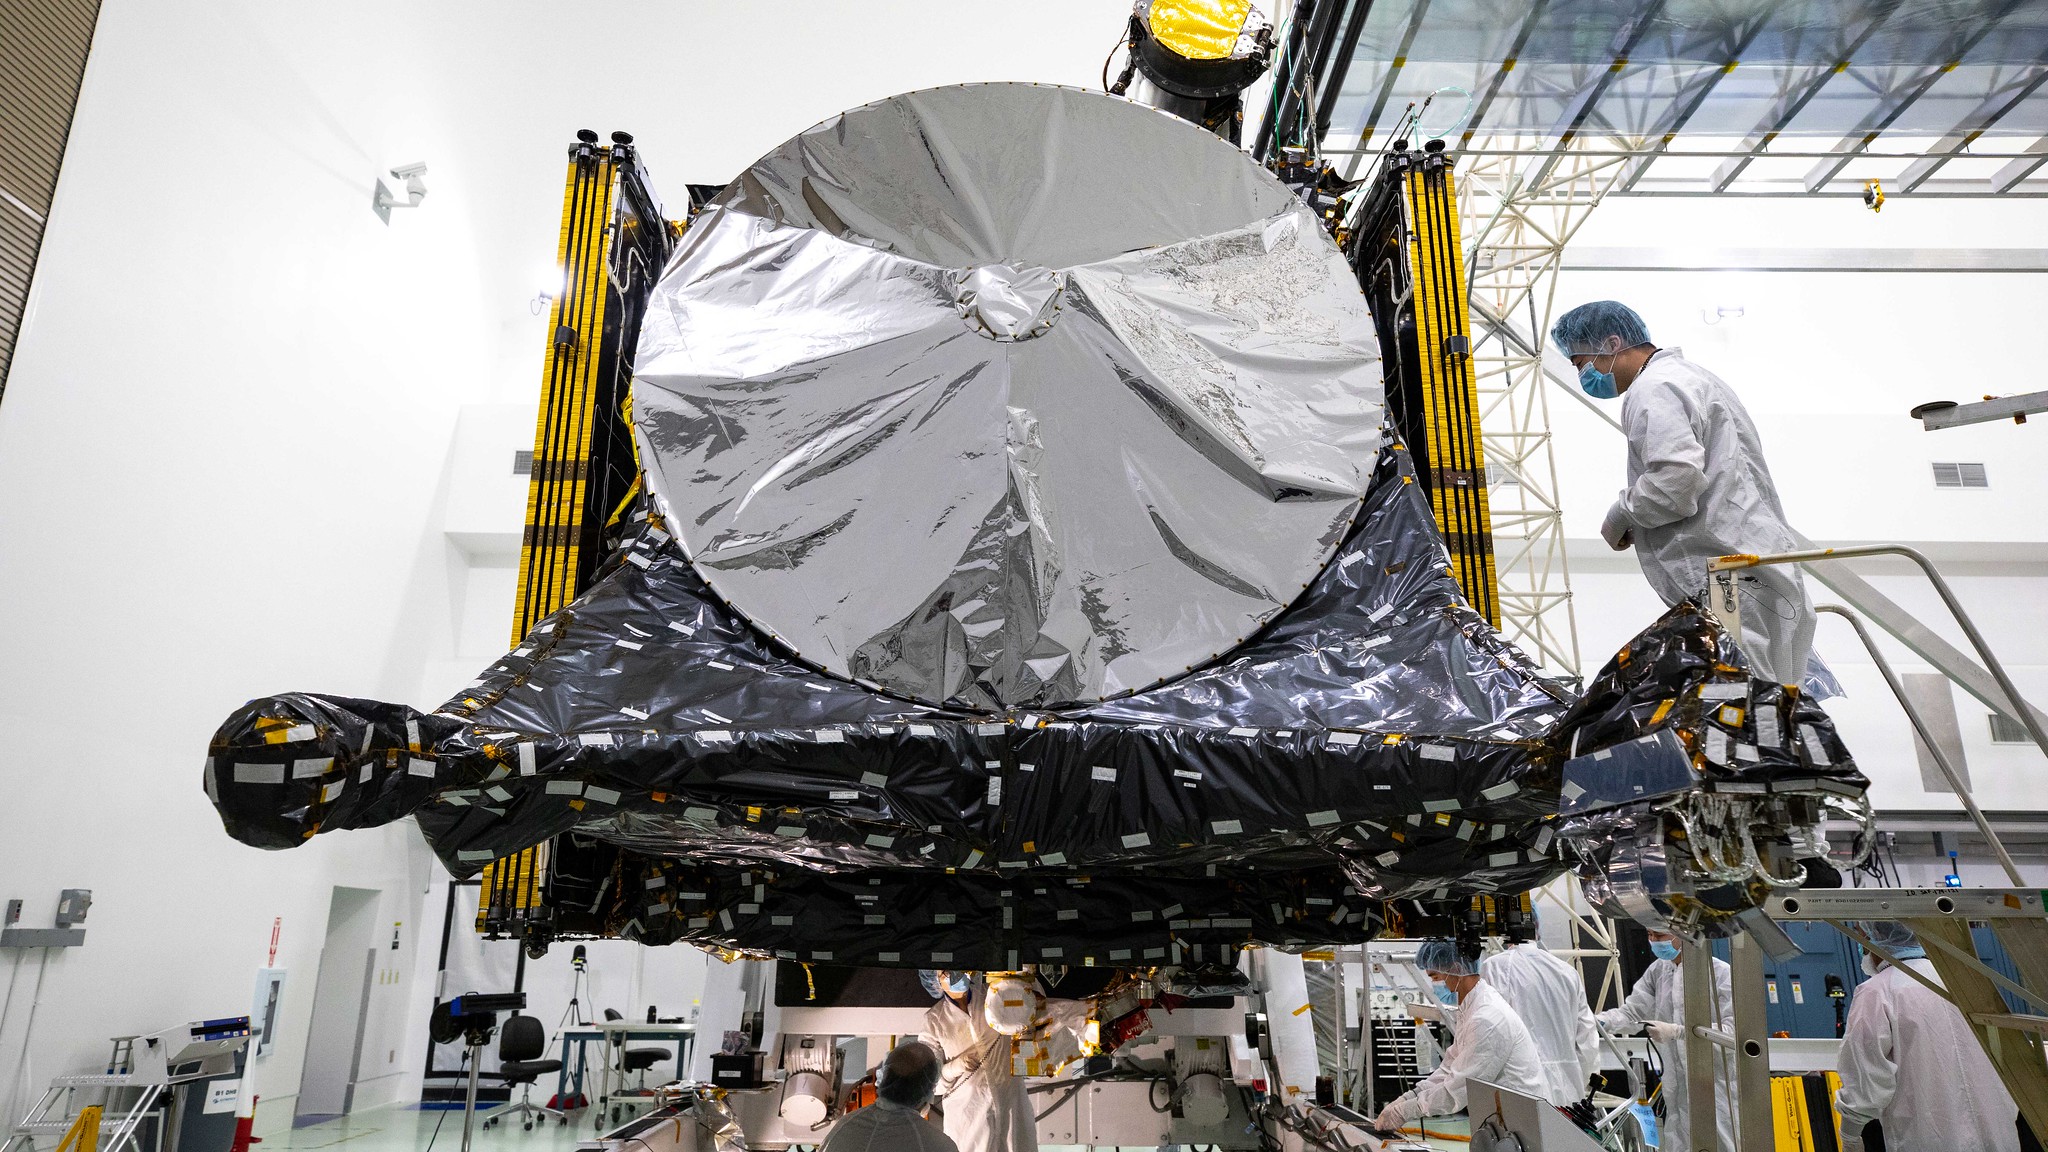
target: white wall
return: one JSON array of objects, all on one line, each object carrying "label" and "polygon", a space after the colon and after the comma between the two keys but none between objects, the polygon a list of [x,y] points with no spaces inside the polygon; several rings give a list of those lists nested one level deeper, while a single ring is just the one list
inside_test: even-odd
[{"label": "white wall", "polygon": [[[322,837],[288,853],[264,854],[229,841],[200,790],[200,764],[213,729],[246,699],[293,688],[432,704],[503,650],[514,585],[505,550],[462,534],[518,531],[519,498],[504,499],[509,450],[528,443],[547,321],[528,308],[555,253],[565,146],[579,127],[636,132],[658,185],[678,205],[686,182],[720,182],[792,133],[847,107],[914,87],[991,78],[1090,84],[1127,16],[1125,0],[1051,0],[1024,11],[932,0],[716,3],[366,0],[344,5],[262,5],[234,0],[106,0],[0,421],[0,624],[7,664],[0,690],[0,898],[26,898],[26,924],[47,924],[60,886],[95,890],[87,946],[48,960],[28,1060],[16,1068],[39,962],[27,958],[0,1037],[0,1105],[17,1083],[102,1062],[108,1036],[246,1011],[274,918],[283,917],[279,964],[290,968],[278,1051],[256,1067],[265,1129],[290,1118],[330,895],[335,884],[380,890],[380,923],[401,923],[396,975],[377,986],[359,1099],[403,1099],[416,1090],[440,905],[430,891],[439,872],[409,825]],[[380,170],[417,159],[428,163],[426,204],[381,224],[368,206]],[[628,948],[605,950],[611,980],[632,982]],[[686,973],[682,955],[656,966]]]}]

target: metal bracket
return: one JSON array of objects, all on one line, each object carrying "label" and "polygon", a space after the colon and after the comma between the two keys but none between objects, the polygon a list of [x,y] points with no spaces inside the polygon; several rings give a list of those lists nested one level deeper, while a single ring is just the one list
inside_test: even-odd
[{"label": "metal bracket", "polygon": [[82,928],[26,928],[9,927],[0,930],[0,948],[61,948],[83,946],[86,930]]},{"label": "metal bracket", "polygon": [[428,167],[422,161],[390,169],[390,175],[404,182],[405,198],[399,199],[381,177],[376,180],[373,192],[373,209],[381,220],[388,225],[390,221],[390,211],[394,208],[418,208],[428,192],[422,178]]},{"label": "metal bracket", "polygon": [[1986,397],[1983,401],[1963,404],[1946,401],[1935,401],[1915,406],[1908,414],[1922,421],[1924,429],[1931,431],[1978,423],[2009,419],[2016,423],[2025,423],[2028,415],[2048,411],[2048,390],[2001,397]]}]

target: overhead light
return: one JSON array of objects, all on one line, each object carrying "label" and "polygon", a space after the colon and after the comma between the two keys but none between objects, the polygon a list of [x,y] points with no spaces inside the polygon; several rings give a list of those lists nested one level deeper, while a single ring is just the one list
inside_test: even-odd
[{"label": "overhead light", "polygon": [[562,293],[565,277],[563,268],[559,265],[551,264],[537,277],[538,287],[536,295],[529,303],[529,311],[536,316],[546,312]]}]

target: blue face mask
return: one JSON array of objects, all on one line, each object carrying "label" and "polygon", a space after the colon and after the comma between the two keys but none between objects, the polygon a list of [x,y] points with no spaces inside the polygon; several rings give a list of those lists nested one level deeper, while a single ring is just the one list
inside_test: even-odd
[{"label": "blue face mask", "polygon": [[970,975],[960,972],[945,972],[942,985],[940,978],[942,974],[934,970],[921,970],[919,976],[926,993],[936,999],[947,993],[957,997],[966,995],[970,986]]},{"label": "blue face mask", "polygon": [[1650,948],[1657,957],[1669,961],[1676,960],[1681,952],[1677,942],[1659,940],[1650,942]]},{"label": "blue face mask", "polygon": [[1590,360],[1581,370],[1580,383],[1582,390],[1590,396],[1597,399],[1612,399],[1618,395],[1617,383],[1614,376],[1609,372],[1599,371]]},{"label": "blue face mask", "polygon": [[1432,981],[1432,985],[1435,996],[1442,1003],[1448,1006],[1456,1006],[1459,1002],[1456,994],[1448,985],[1441,981]]}]

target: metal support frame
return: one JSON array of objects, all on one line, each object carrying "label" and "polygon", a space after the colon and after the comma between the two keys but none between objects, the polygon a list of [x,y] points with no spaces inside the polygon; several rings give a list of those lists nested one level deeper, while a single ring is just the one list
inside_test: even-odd
[{"label": "metal support frame", "polygon": [[[1486,123],[1534,31],[1549,10],[1548,0],[1533,0],[1520,10],[1520,22],[1499,63],[1489,69],[1475,59],[1473,114],[1460,135],[1461,153],[1468,158],[1476,140],[1503,139],[1518,154],[1543,156],[1529,182],[1546,184],[1556,168],[1589,143],[1630,154],[1628,168],[1614,192],[1662,197],[1724,194],[1758,158],[1815,160],[1801,182],[1771,180],[1748,195],[1864,196],[1860,182],[1841,176],[1851,162],[1880,155],[1871,150],[2025,1],[2002,0],[1996,9],[1959,23],[1949,42],[1915,63],[1875,68],[1857,64],[1858,57],[1906,6],[1902,0],[1869,0],[1845,7],[1823,63],[1793,75],[1738,148],[1705,153],[1671,147],[1777,16],[1777,10],[1738,13],[1641,60],[1648,41],[1669,23],[1658,19],[1664,0],[1646,0],[1602,64],[1592,65],[1572,84],[1539,77],[1535,91],[1515,95],[1556,101],[1563,106],[1547,131],[1495,129]],[[2026,66],[1996,86],[1931,149],[1914,149],[1901,173],[1884,181],[1900,191],[1945,198],[2041,194],[2012,190],[2048,161],[2048,138],[2012,156],[1976,151],[1974,145],[2019,104],[2048,86],[2048,69]],[[1351,155],[1345,178],[1354,178],[1377,151],[1371,144],[1402,132],[1404,118],[1387,116],[1428,9],[1427,0],[1412,0],[1401,35],[1366,101],[1356,148],[1332,150],[1327,155]],[[1293,73],[1305,69],[1317,80],[1345,72],[1355,51],[1339,49],[1325,0],[1300,0],[1289,59],[1280,70],[1288,98],[1298,99],[1306,89]],[[1811,150],[1782,150],[1773,147],[1842,75],[1871,92],[1872,107],[1856,128]],[[1645,179],[1657,160],[1667,157],[1721,159],[1712,176],[1698,180]],[[1967,153],[1972,158],[2011,159],[1991,180],[1932,179],[1949,161]],[[1344,45],[1351,46],[1364,23],[1360,0],[1343,24]],[[1340,93],[1326,85],[1319,111],[1334,109]],[[1319,136],[1328,132],[1328,114],[1319,117]],[[1800,191],[1774,189],[1781,182]],[[1329,59],[1333,48],[1346,59]]]},{"label": "metal support frame", "polygon": [[[2048,1016],[2012,1012],[1999,993],[2009,990],[2039,1008],[2048,1008],[2048,912],[2040,889],[1905,889],[1881,888],[1808,891],[1772,896],[1763,909],[1774,920],[1824,921],[1955,1005],[1969,1023],[2002,1082],[2035,1132],[2048,1131],[2048,1062],[2044,1062],[2043,1035],[2048,1032]],[[1930,981],[1874,942],[1852,921],[1892,919],[1905,924],[1920,940],[1940,982]],[[1971,934],[1972,921],[1988,923],[2022,974],[2022,982],[2013,982],[1984,964],[1977,954]]]},{"label": "metal support frame", "polygon": [[1850,135],[1838,143],[1835,157],[1819,162],[1803,179],[1809,192],[1827,184],[1852,160],[1903,116],[1912,105],[1972,51],[1987,36],[2000,27],[2004,19],[2026,0],[2006,0],[1995,12],[1983,14],[1982,22],[1972,25],[1972,31],[1952,42],[1941,55],[1945,62],[1925,68],[1903,84],[1887,90],[1879,102]]},{"label": "metal support frame", "polygon": [[1513,71],[1533,32],[1549,7],[1549,0],[1529,0],[1523,20],[1505,57],[1485,86],[1483,93],[1476,100],[1467,126],[1460,139],[1460,150],[1469,146],[1511,72]]},{"label": "metal support frame", "polygon": [[[1374,101],[1361,126],[1359,153],[1363,154],[1374,133],[1379,118],[1390,100],[1398,78],[1419,31],[1428,6],[1428,0],[1416,0],[1409,24],[1384,77]],[[1355,153],[1345,175],[1347,179],[1356,177],[1360,155]]]},{"label": "metal support frame", "polygon": [[1769,23],[1773,12],[1767,9],[1763,14],[1755,17],[1745,26],[1732,30],[1723,42],[1721,54],[1726,63],[1699,69],[1684,84],[1650,134],[1656,138],[1648,153],[1634,163],[1617,191],[1627,192],[1633,189],[1657,158],[1664,153],[1715,89],[1738,67],[1741,57]]},{"label": "metal support frame", "polygon": [[2043,164],[2048,162],[2048,137],[2043,137],[2024,150],[2023,154],[2004,165],[1990,179],[1990,191],[1994,194],[2003,194],[2030,176]]},{"label": "metal support frame", "polygon": [[1804,80],[1781,93],[1773,108],[1743,140],[1742,155],[1722,164],[1712,177],[1712,192],[1723,193],[1754,160],[1760,156],[1836,75],[1847,71],[1851,59],[1900,6],[1901,0],[1886,0],[1868,13],[1854,32],[1846,38],[1836,56],[1840,63],[1823,67],[1808,75]]},{"label": "metal support frame", "polygon": [[[1649,4],[1635,15],[1626,39],[1616,51],[1614,61],[1602,69],[1568,99],[1563,114],[1554,126],[1550,135],[1558,149],[1564,149],[1577,138],[1593,115],[1596,107],[1613,83],[1627,71],[1631,54],[1659,23],[1665,0],[1650,0]],[[1539,165],[1531,182],[1540,186],[1548,181],[1562,158],[1554,154]]]},{"label": "metal support frame", "polygon": [[1992,421],[2009,419],[2023,423],[2027,415],[2048,412],[2048,390],[1988,399],[1980,402],[1964,404],[1930,404],[1916,407],[1912,414],[1921,419],[1925,429],[1930,431]]},{"label": "metal support frame", "polygon": [[1684,996],[1685,1020],[1691,1025],[1681,1038],[1686,1053],[1689,1132],[1682,1134],[1687,1152],[1717,1152],[1715,1082],[1711,1027],[1700,1022],[1718,1019],[1718,999],[1715,994],[1712,951],[1704,942],[1682,941],[1680,971]]},{"label": "metal support frame", "polygon": [[2048,69],[2037,69],[1991,95],[1964,117],[1920,159],[1908,166],[1895,181],[1899,192],[1912,192],[1949,161],[1960,155],[1985,132],[2048,81]]},{"label": "metal support frame", "polygon": [[1620,955],[1614,921],[1580,910],[1576,901],[1560,894],[1560,889],[1567,893],[1578,893],[1577,880],[1569,872],[1532,893],[1538,902],[1547,900],[1564,914],[1570,926],[1594,943],[1595,947],[1564,950],[1549,949],[1554,954],[1570,960],[1578,971],[1582,985],[1592,988],[1586,977],[1585,961],[1590,958],[1604,958],[1608,964],[1590,1001],[1601,1009],[1620,1006],[1624,999],[1619,970]]},{"label": "metal support frame", "polygon": [[1556,278],[1566,246],[1604,196],[1627,172],[1620,156],[1590,147],[1573,147],[1546,158],[1511,148],[1488,148],[1460,156],[1460,201],[1474,338],[1473,365],[1481,402],[1482,441],[1486,459],[1514,484],[1503,483],[1490,494],[1503,630],[1550,668],[1577,676],[1580,664],[1545,383],[1543,340],[1552,318]]},{"label": "metal support frame", "polygon": [[[1633,197],[1693,198],[1727,194],[1734,175],[1758,159],[1827,161],[1837,157],[1837,152],[1803,148],[1769,148],[1763,139],[1746,140],[1742,148],[1671,147],[1674,142],[1582,134],[1574,144],[1556,148],[1527,137],[1488,137],[1468,128],[1464,141],[1489,140],[1497,147],[1460,149],[1461,161],[1489,155],[1560,157],[1575,152],[1606,151],[1628,162],[1632,173],[1610,192]],[[2048,195],[2040,190],[2013,191],[2048,160],[2048,138],[2026,146],[2000,149],[1969,148],[1970,159],[2008,161],[2004,169],[1992,179],[1928,179],[1916,186],[1913,193],[1920,199],[2030,199]],[[1839,180],[1822,187],[1772,188],[1787,181],[1758,182],[1732,194],[1768,198],[1863,198],[1865,192],[1858,181]],[[1721,173],[1713,177],[1643,180],[1651,163],[1658,160],[1722,160]],[[1381,150],[1364,145],[1356,148],[1327,148],[1321,153],[1328,158],[1350,157],[1347,170],[1354,173]],[[1887,160],[1913,164],[1928,159],[1926,151],[1873,151],[1866,147],[1854,157],[1866,161]],[[1898,177],[1884,177],[1886,186],[1896,188]]]}]

